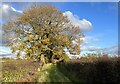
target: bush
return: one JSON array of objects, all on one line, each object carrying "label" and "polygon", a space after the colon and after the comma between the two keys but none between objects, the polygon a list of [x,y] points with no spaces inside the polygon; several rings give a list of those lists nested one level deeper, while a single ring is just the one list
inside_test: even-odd
[{"label": "bush", "polygon": [[95,57],[91,56],[87,57],[84,57],[80,59],[73,59],[69,61],[71,62],[65,63],[59,63],[58,66],[59,70],[72,80],[74,82],[79,82],[89,84],[101,84],[112,83],[119,84],[120,82],[119,83],[120,77],[120,57],[109,57],[108,55],[104,55],[100,57]]}]

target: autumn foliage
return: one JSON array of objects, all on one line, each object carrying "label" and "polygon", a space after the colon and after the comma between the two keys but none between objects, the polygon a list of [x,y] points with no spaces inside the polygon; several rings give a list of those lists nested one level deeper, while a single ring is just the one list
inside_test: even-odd
[{"label": "autumn foliage", "polygon": [[[56,59],[61,60],[65,60],[65,61],[69,60],[69,59],[64,50],[66,47],[70,53],[75,54],[79,54],[80,52],[80,42],[81,44],[80,37],[81,37],[80,28],[78,27],[73,26],[68,19],[67,16],[64,16],[63,13],[56,8],[52,6],[41,6],[33,5],[32,7],[23,11],[23,14],[22,14],[15,19],[9,21],[5,24],[3,25],[3,29],[7,38],[8,38],[9,42],[9,47],[10,45],[13,52],[13,53],[17,54],[18,59],[19,58],[23,57],[24,58],[31,59],[35,60],[40,61],[44,64],[47,63],[52,62],[52,60]],[[76,44],[75,44],[71,41],[76,41]]]}]

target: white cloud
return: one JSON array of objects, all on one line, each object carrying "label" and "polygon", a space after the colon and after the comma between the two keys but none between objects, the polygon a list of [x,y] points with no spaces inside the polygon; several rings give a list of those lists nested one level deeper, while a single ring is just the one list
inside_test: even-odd
[{"label": "white cloud", "polygon": [[14,9],[16,8],[11,7],[12,10],[16,12],[22,13],[22,11],[18,10]]},{"label": "white cloud", "polygon": [[119,50],[118,47],[119,49],[118,45],[113,45],[115,46],[112,46],[100,49],[101,52],[106,53],[110,55],[118,55],[119,53],[118,54]]},{"label": "white cloud", "polygon": [[[85,19],[83,19],[81,20],[78,16],[73,14],[72,12],[68,11],[67,11],[62,14],[65,16],[67,16],[70,21],[71,24],[75,26],[80,28],[80,30],[84,32],[87,31],[91,30],[92,28],[92,23],[89,21]],[[91,36],[86,36],[82,38],[79,39],[83,40],[83,44],[86,44],[99,41],[99,39],[95,37]],[[95,51],[101,49],[100,47],[92,46],[81,46],[81,50],[84,51]],[[76,43],[74,40],[73,43]]]},{"label": "white cloud", "polygon": [[96,42],[100,41],[101,40],[97,38],[92,36],[86,36],[82,38],[79,39],[83,40],[83,44],[86,44]]},{"label": "white cloud", "polygon": [[99,47],[95,46],[81,46],[81,50],[84,51],[95,51],[103,53],[105,53],[111,56],[118,55],[120,54],[119,52],[118,45],[113,45],[115,46],[111,46],[104,48]]},{"label": "white cloud", "polygon": [[2,24],[0,22],[0,46],[2,43],[2,37],[3,39],[2,35],[3,31],[2,30]]},{"label": "white cloud", "polygon": [[101,49],[100,47],[92,46],[83,46],[82,45],[81,50],[86,51],[95,51]]},{"label": "white cloud", "polygon": [[1,6],[0,4],[0,9],[2,13],[1,12],[2,16],[0,16],[1,19],[2,17],[2,20],[6,21],[10,18],[12,18],[16,17],[16,16],[21,14],[23,12],[19,10],[16,10],[16,9],[12,7],[7,4],[2,4]]},{"label": "white cloud", "polygon": [[[12,19],[21,14],[23,12],[19,10],[17,10],[13,7],[8,5],[9,4],[0,4],[0,15],[1,13],[0,19],[4,22],[8,21],[11,17]],[[0,36],[1,40],[0,45],[2,45],[2,43],[6,43],[7,42],[4,37],[3,35],[2,37],[3,30],[2,32],[2,28],[0,28]],[[2,23],[0,23],[0,27],[2,27]]]},{"label": "white cloud", "polygon": [[65,16],[67,16],[70,21],[71,24],[75,26],[80,28],[82,32],[83,31],[86,31],[91,29],[92,27],[92,23],[89,21],[85,19],[80,20],[78,16],[77,15],[73,15],[73,13],[69,11],[67,11],[62,14]]}]

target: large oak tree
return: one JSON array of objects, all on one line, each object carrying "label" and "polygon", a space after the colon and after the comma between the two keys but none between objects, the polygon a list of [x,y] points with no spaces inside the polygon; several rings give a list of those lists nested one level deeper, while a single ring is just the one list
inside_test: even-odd
[{"label": "large oak tree", "polygon": [[81,28],[73,26],[68,19],[67,16],[64,16],[63,13],[56,8],[52,6],[39,6],[35,5],[28,9],[24,10],[22,15],[18,16],[16,19],[8,21],[7,23],[3,25],[3,29],[5,33],[6,36],[10,42],[9,45],[14,53],[16,53],[18,58],[22,57],[20,56],[27,58],[27,59],[31,59],[39,61],[43,63],[47,63],[52,62],[53,59],[64,59],[65,61],[69,60],[68,56],[64,50],[66,47],[70,53],[75,54],[79,54],[80,52],[80,47],[81,39],[80,41],[81,36],[80,29]]}]

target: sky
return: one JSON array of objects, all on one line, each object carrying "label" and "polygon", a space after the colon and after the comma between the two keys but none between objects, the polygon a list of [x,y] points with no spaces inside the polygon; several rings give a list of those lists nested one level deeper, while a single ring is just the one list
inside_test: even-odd
[{"label": "sky", "polygon": [[[111,49],[114,47],[116,52],[118,41],[118,3],[116,2],[75,2],[59,2],[55,3],[55,2],[53,3],[37,3],[35,4],[44,5],[51,5],[57,7],[58,9],[64,13],[64,15],[68,16],[70,20],[74,25],[79,26],[81,27],[85,35],[85,38],[83,38],[84,42],[81,46],[82,52],[89,51],[101,50],[108,49],[110,50]],[[2,11],[2,17],[0,17],[0,22],[1,24],[5,23],[8,19],[8,17],[13,17],[16,15],[22,14],[22,11],[29,7],[34,3],[16,2],[11,2],[7,3],[2,3],[0,8]],[[4,49],[4,50],[9,51],[7,50],[11,51],[8,48],[4,48]],[[1,51],[3,49],[3,45],[2,47],[0,47]]]}]

